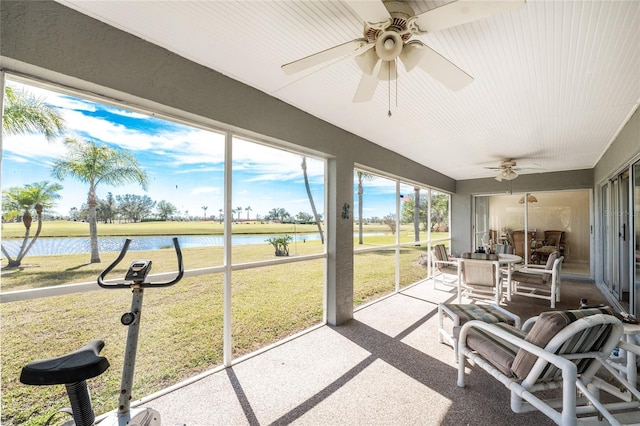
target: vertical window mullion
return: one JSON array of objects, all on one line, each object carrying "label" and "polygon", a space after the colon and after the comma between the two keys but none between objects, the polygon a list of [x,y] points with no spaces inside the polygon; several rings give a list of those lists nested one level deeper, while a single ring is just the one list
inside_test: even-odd
[{"label": "vertical window mullion", "polygon": [[401,211],[400,188],[400,181],[396,180],[396,195],[395,199],[396,203],[396,218],[395,259],[395,292],[398,292],[400,289],[400,242],[401,220]]},{"label": "vertical window mullion", "polygon": [[223,362],[224,366],[230,366],[232,361],[232,312],[231,308],[232,290],[232,245],[231,241],[232,237],[232,218],[231,214],[232,204],[232,144],[233,136],[229,131],[225,135],[224,185],[224,259],[223,264],[225,269],[223,283]]}]

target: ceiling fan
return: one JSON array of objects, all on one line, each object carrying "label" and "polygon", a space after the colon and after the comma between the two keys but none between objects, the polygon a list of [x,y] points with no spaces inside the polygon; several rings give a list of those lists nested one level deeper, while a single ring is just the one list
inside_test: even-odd
[{"label": "ceiling fan", "polygon": [[[495,170],[499,170],[498,175],[494,178],[499,182],[503,180],[510,181],[518,177],[519,176],[517,172],[523,170],[531,168],[532,167],[517,167],[517,162],[513,159],[504,159],[500,161],[499,166],[495,167],[485,167],[486,169]],[[535,164],[531,165],[540,166]]]},{"label": "ceiling fan", "polygon": [[353,40],[283,65],[282,70],[287,74],[293,74],[337,58],[356,55],[355,62],[363,73],[352,102],[366,102],[372,99],[379,81],[389,81],[397,78],[397,59],[399,58],[408,73],[417,66],[452,90],[459,90],[473,81],[471,76],[422,42],[413,37],[445,29],[520,8],[525,4],[525,0],[458,0],[417,15],[408,3],[400,1],[377,0],[373,1],[351,0],[346,2],[364,21],[363,38]]}]

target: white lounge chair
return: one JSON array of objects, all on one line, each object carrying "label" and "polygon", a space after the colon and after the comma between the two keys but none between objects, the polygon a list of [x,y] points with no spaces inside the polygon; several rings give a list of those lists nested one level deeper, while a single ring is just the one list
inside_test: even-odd
[{"label": "white lounge chair", "polygon": [[[465,387],[465,359],[472,360],[474,365],[482,368],[506,386],[511,392],[511,408],[516,414],[539,410],[559,425],[575,425],[579,422],[586,422],[589,415],[596,425],[601,418],[613,425],[621,424],[621,420],[635,423],[640,422],[640,392],[606,361],[616,345],[640,354],[639,346],[620,342],[624,326],[609,307],[546,312],[524,324],[522,331],[504,322],[492,324],[481,321],[468,321],[460,331],[458,344],[459,358],[457,383],[459,387]],[[605,403],[599,399],[601,391],[609,394]],[[607,374],[602,378],[595,375],[601,369]],[[526,331],[533,322],[533,329]]]}]

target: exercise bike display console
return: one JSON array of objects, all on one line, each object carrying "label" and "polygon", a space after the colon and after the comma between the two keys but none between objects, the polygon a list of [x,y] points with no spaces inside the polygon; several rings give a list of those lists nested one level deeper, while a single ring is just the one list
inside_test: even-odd
[{"label": "exercise bike display console", "polygon": [[[132,262],[123,281],[104,281],[107,274],[122,261],[132,240],[126,239],[120,254],[97,278],[98,286],[107,289],[127,288],[132,290],[131,310],[122,315],[121,322],[128,330],[118,407],[100,422],[99,426],[161,426],[160,413],[150,408],[130,408],[134,372],[144,288],[159,287],[167,287],[175,284],[183,278],[184,270],[181,250],[177,238],[172,238],[178,263],[178,273],[172,280],[165,282],[144,282],[151,270],[152,260],[137,260]],[[32,385],[42,385],[65,384],[70,402],[73,419],[67,422],[63,426],[90,426],[95,424],[95,417],[86,381],[103,373],[109,366],[107,359],[98,355],[104,345],[103,340],[94,340],[78,350],[55,358],[34,361],[23,367],[20,378],[21,383]]]},{"label": "exercise bike display console", "polygon": [[125,281],[136,281],[143,282],[146,278],[150,271],[152,263],[151,260],[137,260],[132,262],[125,276]]}]

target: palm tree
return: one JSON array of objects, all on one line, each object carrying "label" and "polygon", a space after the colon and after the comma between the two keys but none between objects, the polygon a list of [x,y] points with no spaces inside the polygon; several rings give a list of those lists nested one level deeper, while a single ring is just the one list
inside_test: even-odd
[{"label": "palm tree", "polygon": [[202,220],[206,221],[207,220],[206,213],[206,212],[208,208],[208,206],[202,206],[203,212],[204,212],[203,215],[204,219]]},{"label": "palm tree", "polygon": [[92,141],[80,141],[75,139],[67,138],[64,142],[68,149],[67,155],[63,158],[56,160],[53,165],[53,175],[61,180],[69,176],[89,185],[87,203],[89,210],[89,223],[91,243],[91,263],[100,263],[97,235],[96,205],[97,205],[96,189],[99,184],[116,186],[128,183],[138,183],[145,191],[147,187],[147,176],[145,171],[141,168],[133,155],[126,151],[120,150],[104,145],[99,145]]},{"label": "palm tree", "polygon": [[3,132],[8,135],[39,133],[44,133],[45,137],[50,140],[57,136],[61,135],[65,130],[64,121],[58,110],[45,104],[43,100],[25,91],[16,92],[13,88],[7,86],[5,89],[5,100],[2,127]]},{"label": "palm tree", "polygon": [[[23,240],[16,258],[12,259],[10,255],[3,245],[1,248],[2,252],[8,259],[8,263],[7,267],[19,267],[23,258],[26,256],[41,233],[42,225],[42,213],[45,208],[50,208],[54,206],[56,201],[61,197],[58,192],[62,190],[62,185],[58,183],[51,183],[47,181],[29,184],[22,187],[14,187],[9,189],[3,193],[3,207],[5,214],[2,218],[6,220],[22,215],[22,219],[25,229]],[[29,240],[33,217],[31,213],[32,211],[36,212],[38,224],[36,232],[30,243]]]},{"label": "palm tree", "polygon": [[363,192],[364,194],[363,185],[363,181],[370,181],[374,179],[374,175],[369,173],[357,170],[358,182],[358,199],[359,233],[359,244],[362,245],[363,243]]},{"label": "palm tree", "polygon": [[320,219],[317,212],[310,188],[307,171],[306,157],[303,156],[301,165],[303,172],[305,184],[306,191],[310,202],[311,207],[319,232],[321,240],[321,244],[324,244],[324,237]]},{"label": "palm tree", "polygon": [[250,211],[252,211],[252,208],[249,206],[248,206],[244,209],[247,213],[247,221],[249,221],[250,217]]}]

